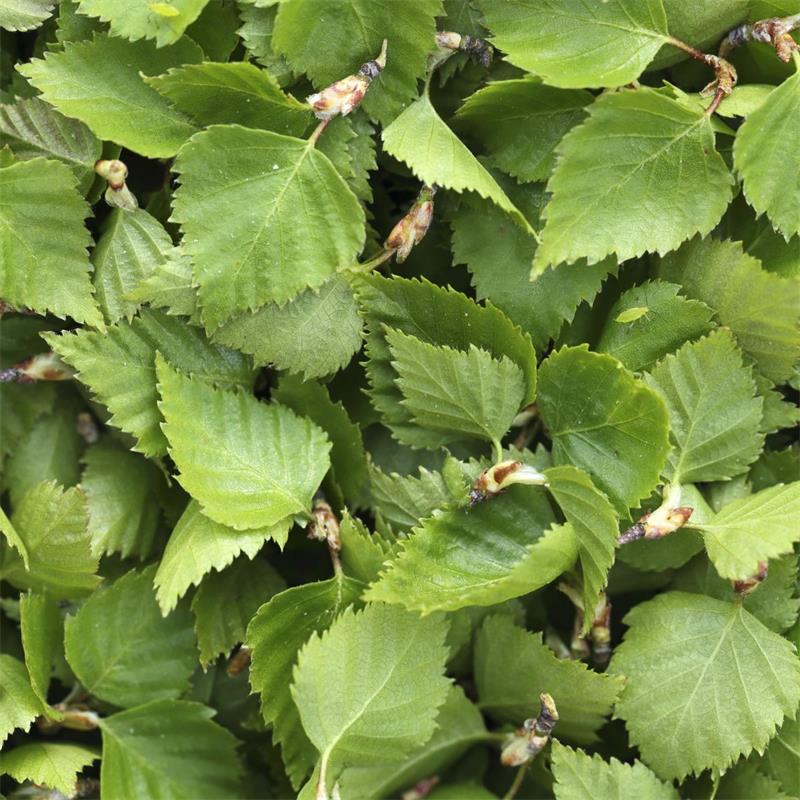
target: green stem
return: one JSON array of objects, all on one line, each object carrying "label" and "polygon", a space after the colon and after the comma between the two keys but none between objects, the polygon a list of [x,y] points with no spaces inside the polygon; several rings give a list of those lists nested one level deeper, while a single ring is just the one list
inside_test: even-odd
[{"label": "green stem", "polygon": [[395,251],[385,249],[380,251],[374,256],[366,261],[349,266],[346,271],[357,273],[368,273],[388,260],[394,255]]},{"label": "green stem", "polygon": [[331,120],[330,118],[321,121],[311,133],[308,139],[308,147],[315,147],[317,141],[328,125]]},{"label": "green stem", "polygon": [[525,776],[530,765],[531,761],[528,761],[520,766],[515,777],[514,781],[504,796],[503,800],[513,800],[521,787],[524,781]]},{"label": "green stem", "polygon": [[503,461],[503,450],[502,445],[499,439],[493,437],[492,442],[494,463],[497,464]]}]

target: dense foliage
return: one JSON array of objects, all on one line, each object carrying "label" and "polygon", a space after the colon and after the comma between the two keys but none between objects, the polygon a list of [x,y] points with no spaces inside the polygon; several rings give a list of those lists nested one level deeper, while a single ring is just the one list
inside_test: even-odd
[{"label": "dense foliage", "polygon": [[0,101],[0,580],[0,789],[11,798],[101,797],[105,800],[274,798],[555,799],[800,798],[799,448],[795,443],[800,382],[800,65],[798,0],[2,0]]}]

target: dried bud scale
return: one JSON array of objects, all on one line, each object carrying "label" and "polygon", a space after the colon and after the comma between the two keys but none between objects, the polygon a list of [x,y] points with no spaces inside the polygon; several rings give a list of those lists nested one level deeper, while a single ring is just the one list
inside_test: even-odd
[{"label": "dried bud scale", "polygon": [[497,495],[514,484],[519,484],[539,486],[548,486],[547,477],[534,467],[517,460],[507,460],[494,465],[481,473],[475,481],[470,491],[470,505],[474,505]]},{"label": "dried bud scale", "polygon": [[683,527],[689,520],[694,510],[692,507],[676,505],[680,502],[680,486],[670,485],[665,487],[661,505],[653,511],[645,514],[632,526],[618,536],[618,544],[623,545],[642,538],[651,539],[659,539]]},{"label": "dried bud scale", "polygon": [[311,513],[312,518],[307,527],[308,538],[327,542],[330,549],[336,552],[341,551],[340,531],[339,522],[330,505],[324,499],[316,498]]},{"label": "dried bud scale", "polygon": [[436,35],[436,42],[439,47],[447,50],[464,52],[477,62],[487,69],[491,66],[494,52],[492,46],[485,40],[467,35],[448,31],[439,31]]},{"label": "dried bud scale", "polygon": [[417,199],[403,218],[396,224],[386,240],[385,245],[386,250],[395,251],[397,263],[402,263],[406,260],[414,246],[420,243],[425,236],[432,222],[434,207],[433,199],[437,190],[435,186],[422,186],[422,188]]},{"label": "dried bud scale", "polygon": [[90,412],[79,412],[76,417],[76,429],[79,434],[87,444],[93,444],[97,442],[100,434],[98,422]]},{"label": "dried bud scale", "polygon": [[252,650],[246,645],[241,645],[231,656],[228,662],[226,673],[231,677],[237,676],[250,666],[252,655]]},{"label": "dried bud scale", "polygon": [[54,353],[48,352],[33,356],[11,367],[0,371],[0,382],[31,383],[38,381],[56,381],[71,380],[76,373]]},{"label": "dried bud scale", "polygon": [[312,108],[316,117],[321,120],[327,121],[338,115],[346,116],[359,106],[373,80],[382,72],[386,64],[387,42],[384,38],[379,55],[374,59],[366,62],[360,67],[357,73],[348,76],[335,82],[319,92],[308,96],[305,100]]},{"label": "dried bud scale", "polygon": [[611,615],[612,607],[605,592],[600,592],[591,611],[588,633],[585,636],[583,632],[586,627],[586,612],[582,596],[579,590],[571,584],[561,582],[558,587],[572,602],[576,610],[573,629],[573,635],[570,647],[574,658],[578,660],[585,660],[591,656],[595,664],[600,667],[606,667],[611,655]]},{"label": "dried bud scale", "polygon": [[128,174],[128,169],[124,162],[117,159],[111,160],[100,159],[95,164],[95,172],[107,181],[108,185],[104,196],[107,205],[129,211],[138,209],[138,201],[128,188],[126,182]]},{"label": "dried bud scale", "polygon": [[768,576],[768,562],[764,561],[760,561],[754,574],[744,579],[737,580],[732,582],[733,589],[740,597],[744,598],[758,588]]},{"label": "dried bud scale", "polygon": [[758,21],[751,24],[742,24],[731,30],[721,42],[719,52],[720,57],[726,57],[735,49],[751,41],[759,42],[771,45],[775,49],[777,57],[786,64],[791,60],[792,54],[798,50],[798,44],[791,35],[791,31],[800,28],[800,14],[794,14],[786,17],[777,17]]},{"label": "dried bud scale", "polygon": [[501,762],[504,766],[518,767],[534,759],[544,748],[550,739],[554,728],[559,718],[556,706],[552,696],[543,692],[540,696],[540,714],[535,718],[526,720],[523,725],[507,741],[503,748],[501,755]]},{"label": "dried bud scale", "polygon": [[431,776],[417,782],[413,787],[406,791],[401,796],[401,800],[424,800],[439,783],[441,779],[437,776]]}]

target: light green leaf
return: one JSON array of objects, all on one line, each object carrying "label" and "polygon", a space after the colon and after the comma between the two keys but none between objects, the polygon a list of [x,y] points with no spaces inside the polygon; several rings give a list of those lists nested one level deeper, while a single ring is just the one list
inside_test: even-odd
[{"label": "light green leaf", "polygon": [[327,388],[314,381],[302,381],[296,377],[284,376],[271,396],[278,402],[322,428],[331,440],[331,465],[333,476],[351,507],[368,505],[368,464],[360,428],[351,420],[342,404],[331,400]]},{"label": "light green leaf", "polygon": [[54,482],[42,482],[26,493],[15,508],[11,521],[28,555],[28,569],[16,554],[8,553],[3,568],[3,578],[19,588],[46,589],[57,599],[78,597],[87,593],[96,586],[100,579],[95,575],[99,558],[91,553],[86,502],[83,493],[77,488],[64,491]]},{"label": "light green leaf", "polygon": [[606,322],[595,348],[599,352],[606,352],[618,359],[629,369],[635,372],[651,368],[661,357],[673,352],[685,342],[696,339],[710,331],[713,310],[699,301],[687,299],[679,295],[680,286],[660,281],[652,281],[632,288],[623,293],[608,313]]},{"label": "light green leaf", "polygon": [[200,324],[199,315],[197,308],[197,293],[193,275],[191,259],[183,253],[179,246],[171,251],[169,259],[157,262],[152,272],[132,290],[126,294],[124,299],[136,304],[146,303],[155,308],[165,308],[167,314],[190,317],[193,324]]},{"label": "light green leaf", "polygon": [[597,731],[604,724],[624,686],[624,679],[593,672],[585,664],[569,660],[559,660],[543,642],[541,633],[531,633],[516,625],[508,615],[493,615],[485,620],[476,637],[474,674],[481,710],[500,722],[520,725],[523,720],[537,716],[539,709],[539,693],[546,692],[553,696],[559,713],[558,736],[580,743],[589,744],[598,740]]},{"label": "light green leaf", "polygon": [[[545,350],[549,340],[556,336],[564,323],[571,322],[581,301],[591,302],[600,289],[605,278],[617,271],[617,262],[612,257],[590,266],[583,260],[540,273],[531,281],[530,268],[536,249],[535,239],[510,221],[508,216],[488,202],[469,199],[461,205],[451,219],[453,260],[468,266],[478,299],[486,298],[531,336],[537,350]],[[539,185],[507,187],[509,195],[534,226],[538,226],[539,209],[544,202],[544,191]]]},{"label": "light green leaf", "polygon": [[667,409],[659,395],[631,376],[615,358],[590,352],[584,347],[564,348],[554,353],[542,364],[539,391],[539,405],[542,419],[553,439],[553,459],[556,464],[571,464],[587,472],[595,484],[606,493],[621,514],[651,493],[657,484],[669,448]]},{"label": "light green leaf", "polygon": [[743,181],[744,192],[750,205],[760,214],[766,213],[772,223],[788,240],[792,235],[800,233],[800,124],[796,123],[800,115],[800,69],[770,93],[765,102],[749,115],[737,133],[734,145],[734,164]]},{"label": "light green leaf", "polygon": [[163,615],[168,615],[191,585],[199,584],[204,575],[213,570],[223,571],[242,552],[252,559],[268,539],[274,539],[282,548],[285,543],[291,523],[290,519],[283,520],[275,526],[241,531],[219,524],[203,514],[199,502],[192,500],[186,507],[171,535],[159,564],[154,580],[157,599]]},{"label": "light green leaf", "polygon": [[645,763],[664,779],[680,778],[710,768],[723,770],[754,749],[762,750],[786,715],[793,717],[800,701],[800,664],[790,643],[764,626],[740,606],[700,595],[671,592],[636,606],[624,619],[629,627],[623,644],[616,648],[609,670],[613,674],[625,675],[627,682],[615,714],[625,720],[631,743],[638,748]]},{"label": "light green leaf", "polygon": [[488,150],[494,163],[505,172],[521,181],[540,181],[548,178],[555,164],[555,148],[565,133],[585,117],[585,107],[595,99],[589,92],[581,90],[564,90],[545,85],[535,78],[524,78],[492,82],[470,96],[457,112],[455,118],[458,128],[474,134]]},{"label": "light green leaf", "polygon": [[101,770],[101,784],[106,795],[117,800],[190,800],[202,797],[226,798],[239,796],[240,790],[238,776],[241,770],[235,751],[237,741],[233,735],[210,719],[215,711],[196,703],[179,700],[159,700],[104,718],[101,722],[103,741],[103,758]]},{"label": "light green leaf", "polygon": [[664,474],[673,483],[726,480],[747,471],[748,467],[761,453],[765,437],[759,432],[763,402],[756,395],[756,386],[730,333],[726,330],[720,330],[697,342],[685,344],[675,355],[669,355],[645,377],[646,382],[664,398],[670,414],[670,428],[673,445]]},{"label": "light green leaf", "polygon": [[156,466],[137,453],[131,452],[110,441],[104,441],[90,447],[84,457],[85,469],[81,483],[87,502],[93,550],[102,554],[118,552],[125,558],[134,555],[144,559],[150,556],[159,520],[159,508],[157,492],[164,482],[163,476]]},{"label": "light green leaf", "polygon": [[330,441],[323,431],[308,419],[299,417],[282,405],[262,403],[244,392],[222,391],[173,370],[160,356],[156,358],[161,401],[159,405],[165,419],[163,429],[170,446],[170,453],[179,471],[178,479],[191,496],[199,501],[205,514],[217,522],[241,530],[274,526],[288,517],[308,511],[313,496],[329,467]]},{"label": "light green leaf", "polygon": [[235,644],[244,641],[247,625],[260,606],[272,596],[285,588],[285,583],[275,570],[263,559],[249,559],[240,555],[230,566],[219,572],[212,572],[204,578],[192,600],[191,607],[195,617],[195,624],[201,663],[204,667],[213,661],[218,655],[229,652]]},{"label": "light green leaf", "polygon": [[310,378],[317,378],[337,372],[349,362],[360,347],[362,338],[362,324],[353,292],[347,280],[341,275],[334,275],[324,281],[318,289],[306,289],[283,306],[271,302],[253,312],[237,315],[214,332],[214,340],[254,356],[256,363],[264,365],[274,364],[278,368]]},{"label": "light green leaf", "polygon": [[508,429],[522,404],[526,389],[524,376],[520,368],[507,357],[493,358],[490,353],[473,345],[465,352],[444,346],[435,346],[397,330],[387,329],[384,334],[390,349],[392,366],[397,373],[396,384],[403,396],[402,403],[410,414],[412,423],[441,436],[442,443],[466,437],[498,441]]},{"label": "light green leaf", "polygon": [[186,30],[186,35],[200,45],[209,60],[221,62],[228,60],[239,43],[237,32],[240,22],[238,12],[238,4],[232,4],[224,0],[206,0],[207,3],[200,15]]},{"label": "light green leaf", "polygon": [[577,555],[577,537],[569,526],[549,527],[556,522],[544,491],[529,487],[512,487],[508,492],[469,509],[464,508],[440,512],[421,522],[408,538],[403,539],[399,552],[377,581],[367,591],[366,598],[371,601],[401,604],[410,609],[425,612],[436,610],[455,610],[472,605],[493,605],[528,593],[549,583],[572,565]]},{"label": "light green leaf", "polygon": [[33,692],[25,665],[17,659],[7,654],[0,654],[0,684],[3,688],[0,692],[0,745],[4,742],[10,733],[19,728],[26,732],[36,717],[43,712],[43,707],[41,702]]},{"label": "light green leaf", "polygon": [[481,197],[490,200],[513,217],[523,229],[532,232],[529,223],[508,197],[492,176],[442,120],[426,93],[406,108],[388,127],[383,129],[382,136],[385,151],[399,160],[405,162],[416,176],[426,184],[449,189],[460,193],[466,191],[475,192]]},{"label": "light green leaf", "polygon": [[708,554],[722,578],[743,579],[752,576],[758,569],[759,562],[792,552],[794,542],[800,540],[800,529],[789,521],[797,519],[800,512],[800,481],[785,485],[778,485],[727,504],[712,519],[699,523],[688,523],[703,533]]},{"label": "light green leaf", "polygon": [[266,68],[270,75],[276,79],[280,85],[285,86],[293,81],[293,73],[285,58],[273,50],[272,42],[275,20],[278,9],[278,5],[262,7],[239,2],[238,7],[239,15],[243,24],[237,32],[249,57]]},{"label": "light green leaf", "polygon": [[348,608],[324,634],[312,636],[300,652],[293,674],[292,695],[298,708],[304,729],[320,754],[321,783],[332,785],[344,766],[372,765],[389,751],[394,759],[406,755],[433,736],[438,708],[444,703],[450,682],[443,674],[448,650],[444,647],[447,625],[443,615],[422,618],[393,606],[373,605],[358,614]]},{"label": "light green leaf", "polygon": [[[595,486],[585,472],[572,466],[559,466],[545,470],[548,482],[548,489],[555,499],[575,533],[582,570],[583,582],[583,600],[585,608],[594,608],[598,595],[607,583],[609,570],[613,564],[619,527],[616,513],[608,500]],[[589,615],[585,615],[584,624],[587,630],[591,622]]]},{"label": "light green leaf", "polygon": [[237,126],[215,126],[195,136],[182,148],[174,167],[182,183],[175,195],[173,219],[181,224],[184,251],[193,259],[204,323],[211,331],[240,311],[255,309],[270,301],[282,304],[307,288],[317,288],[336,270],[353,265],[365,241],[364,210],[326,156],[313,148],[313,143],[269,131],[248,129]]},{"label": "light green leaf", "polygon": [[204,127],[215,124],[238,124],[252,128],[261,128],[290,136],[303,136],[313,119],[309,106],[299,102],[290,95],[284,94],[277,82],[268,72],[246,62],[219,63],[206,62],[172,69],[162,75],[145,79],[146,83],[163,95],[180,111]]},{"label": "light green leaf", "polygon": [[29,555],[25,544],[13,526],[10,520],[1,507],[0,509],[0,531],[5,538],[6,543],[15,549],[17,558],[19,557],[25,569],[29,569]]},{"label": "light green leaf", "polygon": [[392,549],[378,534],[371,534],[363,522],[352,516],[346,509],[341,519],[340,534],[341,548],[340,559],[344,573],[349,576],[366,584],[376,579],[385,560]]},{"label": "light green leaf", "polygon": [[249,624],[246,634],[246,642],[252,649],[250,680],[253,692],[260,694],[264,719],[273,725],[274,741],[281,746],[284,764],[294,787],[298,788],[316,761],[316,752],[303,729],[298,711],[290,694],[288,677],[297,661],[298,652],[313,633],[327,630],[344,609],[357,600],[363,589],[363,584],[340,574],[328,580],[293,587],[275,596],[259,610]]},{"label": "light green leaf", "polygon": [[440,774],[466,754],[470,747],[486,740],[487,734],[481,714],[465,696],[462,689],[457,686],[451,686],[436,719],[436,729],[430,739],[423,745],[407,754],[403,759],[387,764],[345,768],[339,780],[342,797],[357,797],[361,800],[378,800],[382,798],[396,796],[406,787],[414,786],[418,781],[435,774]]},{"label": "light green leaf", "polygon": [[778,781],[786,792],[793,796],[800,794],[800,719],[791,720],[787,719],[775,735],[770,741],[764,754],[760,760],[762,768]]},{"label": "light green leaf", "polygon": [[0,0],[0,27],[8,31],[24,31],[34,29],[51,16],[56,0]]},{"label": "light green leaf", "polygon": [[62,162],[37,158],[0,167],[0,246],[4,257],[0,265],[0,296],[13,307],[28,308],[43,314],[47,312],[91,325],[102,325],[102,319],[93,298],[87,249],[91,238],[83,223],[90,209],[76,190],[76,179],[72,171]]},{"label": "light green leaf", "polygon": [[547,83],[564,87],[592,87],[621,86],[637,79],[667,39],[667,22],[661,0],[607,0],[601,3],[587,3],[577,0],[479,0],[487,25],[494,36],[493,43],[506,53],[507,60],[524,70],[541,76]]},{"label": "light green leaf", "polygon": [[440,0],[406,0],[401,3],[376,3],[369,0],[293,0],[280,4],[274,29],[273,48],[284,55],[297,73],[305,72],[318,90],[354,72],[365,62],[377,57],[383,38],[388,40],[387,64],[384,70],[373,82],[363,101],[363,106],[369,115],[386,124],[416,95],[417,79],[424,77],[428,54],[435,46],[435,17],[441,10]]},{"label": "light green leaf", "polygon": [[[547,188],[553,195],[543,214],[546,222],[534,263],[535,270],[585,257],[591,264],[613,253],[621,262],[649,251],[665,254],[698,232],[705,235],[717,224],[732,197],[733,180],[721,156],[714,148],[714,134],[708,117],[699,109],[695,110],[651,89],[604,94],[589,107],[590,119],[567,134],[559,147],[559,160]],[[658,213],[658,224],[653,224],[653,215]]]},{"label": "light green leaf", "polygon": [[71,168],[78,182],[79,191],[86,195],[95,178],[94,163],[101,155],[102,149],[101,144],[88,128],[80,121],[67,118],[37,97],[17,100],[13,105],[0,105],[0,147],[8,145],[18,160],[23,161],[41,156],[61,160]]},{"label": "light green leaf", "polygon": [[46,337],[48,344],[68,363],[78,371],[78,377],[111,412],[111,423],[137,439],[135,449],[150,457],[166,454],[166,439],[160,428],[162,418],[157,406],[158,394],[156,386],[155,355],[157,350],[168,361],[199,380],[227,387],[251,387],[253,379],[252,369],[246,357],[218,345],[209,344],[201,329],[189,325],[184,319],[170,316],[158,311],[144,310],[131,323],[121,322],[103,334],[82,330],[74,334],[50,335]]},{"label": "light green leaf", "polygon": [[98,302],[107,322],[113,323],[123,318],[130,321],[140,304],[127,296],[158,268],[167,265],[173,258],[174,247],[170,236],[161,224],[144,209],[130,211],[115,208],[104,222],[99,239],[93,251],[91,260],[94,266],[94,283]]},{"label": "light green leaf", "polygon": [[196,664],[195,640],[190,613],[186,607],[179,607],[166,618],[162,617],[152,587],[154,566],[140,572],[131,571],[91,596],[74,615],[67,617],[65,625],[65,653],[70,666],[87,691],[105,701],[127,708],[151,701],[178,697],[189,688],[189,678]]},{"label": "light green leaf", "polygon": [[75,794],[77,776],[82,770],[100,757],[99,752],[94,748],[71,743],[33,742],[15,748],[9,752],[4,753],[1,770],[20,783],[30,781],[35,784],[45,786],[69,797]]},{"label": "light green leaf", "polygon": [[149,41],[131,42],[101,34],[92,39],[75,43],[65,43],[63,52],[51,52],[20,67],[19,71],[41,92],[43,99],[67,116],[82,120],[100,139],[108,139],[147,157],[171,157],[196,129],[187,117],[172,108],[168,101],[143,82],[141,75],[157,75],[172,67],[202,61],[202,50],[189,39],[183,39],[170,47],[159,49]]},{"label": "light green leaf", "polygon": [[53,667],[56,657],[63,649],[63,621],[56,601],[45,592],[29,592],[20,596],[20,625],[26,665],[33,690],[40,701],[48,716],[61,716],[48,711],[47,696]]},{"label": "light green leaf", "polygon": [[762,269],[759,261],[743,253],[741,244],[737,242],[695,239],[685,245],[676,253],[661,259],[657,269],[662,278],[682,284],[684,294],[702,301],[714,309],[719,322],[730,329],[744,353],[752,359],[762,373],[776,383],[782,383],[789,379],[800,356],[800,282],[785,279]]},{"label": "light green leaf", "polygon": [[598,754],[590,756],[580,750],[573,750],[555,740],[551,749],[552,768],[556,783],[554,789],[556,800],[592,800],[597,797],[635,798],[639,800],[679,800],[679,796],[672,786],[659,780],[650,770],[638,761],[632,764],[625,764],[612,757],[608,763]]},{"label": "light green leaf", "polygon": [[135,41],[144,38],[156,40],[156,46],[161,47],[174,43],[181,37],[187,27],[198,18],[208,0],[170,0],[166,2],[154,2],[150,0],[79,0],[79,9],[81,13],[110,23],[110,30],[113,35]]},{"label": "light green leaf", "polygon": [[718,797],[728,800],[752,800],[752,798],[771,798],[771,800],[794,800],[781,791],[779,783],[758,770],[755,764],[747,762],[741,762],[732,769],[728,771],[723,775],[719,785]]},{"label": "light green leaf", "polygon": [[409,412],[401,403],[402,395],[395,383],[397,375],[391,363],[391,353],[385,334],[385,328],[396,329],[433,345],[446,346],[467,351],[471,344],[488,351],[496,360],[506,356],[522,370],[525,376],[526,388],[523,405],[533,401],[536,393],[536,355],[529,339],[498,310],[489,304],[480,306],[459,292],[423,281],[394,278],[389,279],[371,275],[358,279],[357,294],[362,315],[367,325],[367,375],[371,386],[370,395],[374,406],[386,423],[397,434],[401,429],[406,437],[418,430],[418,446],[439,446],[439,434],[431,435],[413,425]]}]

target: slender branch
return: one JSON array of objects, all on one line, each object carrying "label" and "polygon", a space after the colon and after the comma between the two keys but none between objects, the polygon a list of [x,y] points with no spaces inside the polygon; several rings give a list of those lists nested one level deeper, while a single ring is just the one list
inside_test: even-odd
[{"label": "slender branch", "polygon": [[308,145],[311,147],[315,147],[319,138],[331,121],[332,117],[324,119],[317,125],[308,138]]}]

